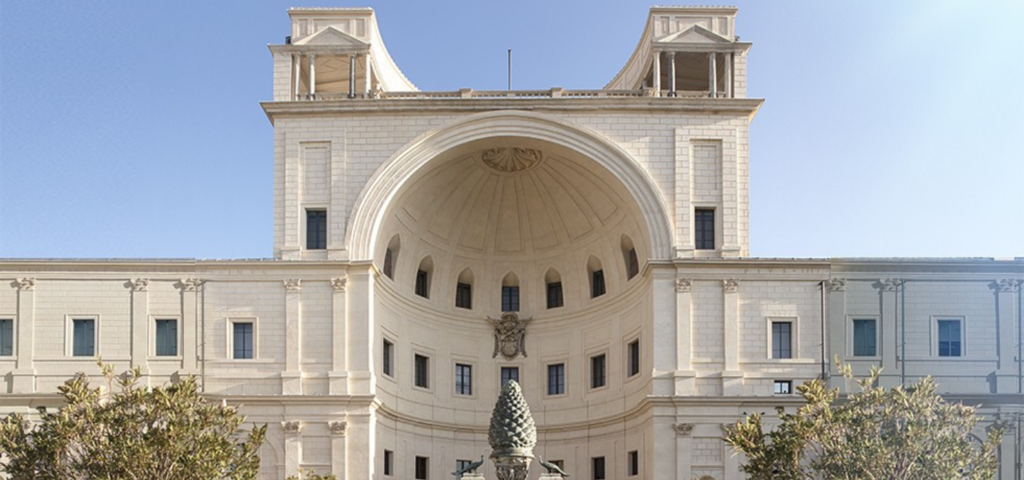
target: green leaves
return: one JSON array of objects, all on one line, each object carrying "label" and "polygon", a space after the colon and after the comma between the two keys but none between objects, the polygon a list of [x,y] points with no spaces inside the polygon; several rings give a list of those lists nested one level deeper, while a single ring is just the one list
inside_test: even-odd
[{"label": "green leaves", "polygon": [[66,403],[55,413],[41,412],[40,421],[33,427],[20,415],[14,414],[0,421],[0,450],[8,461],[0,470],[14,478],[32,478],[41,480],[92,479],[147,479],[170,478],[189,480],[251,480],[257,478],[259,467],[258,451],[265,437],[266,426],[253,426],[245,436],[242,427],[244,420],[233,407],[207,402],[200,396],[196,378],[189,376],[176,385],[150,388],[137,385],[142,372],[136,369],[115,377],[111,366],[101,365],[107,385],[92,389],[86,376],[79,374],[58,388]]}]

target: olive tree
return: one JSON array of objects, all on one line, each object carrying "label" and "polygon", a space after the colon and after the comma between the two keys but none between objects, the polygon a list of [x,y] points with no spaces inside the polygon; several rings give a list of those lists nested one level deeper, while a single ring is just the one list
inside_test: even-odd
[{"label": "olive tree", "polygon": [[[985,440],[979,441],[972,435],[980,419],[974,407],[944,401],[937,393],[934,381],[929,376],[908,387],[899,386],[889,389],[878,386],[879,369],[874,367],[868,377],[857,381],[860,390],[850,394],[840,402],[838,389],[829,389],[818,379],[796,388],[807,403],[792,414],[778,408],[779,423],[767,432],[761,414],[749,415],[728,431],[725,441],[736,451],[746,455],[748,461],[741,467],[751,480],[781,479],[786,480],[806,480],[816,478],[841,479],[929,480],[938,479],[991,479],[995,473],[998,460],[996,454],[1002,435],[1001,428],[989,428]],[[848,382],[853,379],[849,365],[839,367]]]},{"label": "olive tree", "polygon": [[137,385],[141,374],[137,369],[115,378],[112,367],[101,364],[106,388],[92,387],[84,374],[77,375],[58,388],[65,402],[55,413],[40,407],[40,419],[34,426],[19,414],[12,414],[0,421],[0,472],[15,478],[29,478],[42,480],[97,479],[120,479],[249,480],[258,478],[259,466],[258,451],[265,437],[266,426],[255,426],[246,434],[240,429],[245,419],[234,408],[223,403],[210,403],[200,396],[196,379],[190,376],[168,386],[150,388]]}]

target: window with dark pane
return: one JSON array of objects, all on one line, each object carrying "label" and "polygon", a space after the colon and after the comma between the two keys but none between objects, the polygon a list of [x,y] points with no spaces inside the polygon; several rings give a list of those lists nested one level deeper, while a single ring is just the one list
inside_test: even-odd
[{"label": "window with dark pane", "polygon": [[72,352],[73,356],[95,356],[95,319],[73,319],[73,347]]},{"label": "window with dark pane", "polygon": [[308,250],[327,249],[327,214],[326,210],[320,209],[308,209],[306,212],[306,247]]},{"label": "window with dark pane", "polygon": [[461,395],[472,395],[472,366],[465,364],[455,364],[455,393]]},{"label": "window with dark pane", "polygon": [[792,322],[772,322],[772,358],[783,359],[787,359],[792,358]]},{"label": "window with dark pane", "polygon": [[392,248],[387,248],[385,252],[385,256],[383,266],[383,273],[389,278],[394,279],[394,254]]},{"label": "window with dark pane", "polygon": [[382,355],[382,370],[385,375],[393,376],[394,347],[393,343],[388,340],[383,340]]},{"label": "window with dark pane", "polygon": [[470,460],[458,460],[457,458],[456,462],[456,466],[455,471],[460,471],[464,469],[469,466],[473,462]]},{"label": "window with dark pane", "polygon": [[638,451],[633,451],[628,452],[628,476],[637,476],[639,473],[639,456]]},{"label": "window with dark pane", "polygon": [[383,474],[386,476],[393,476],[393,463],[394,455],[393,451],[388,450],[384,450],[383,463]]},{"label": "window with dark pane", "polygon": [[606,478],[605,473],[605,457],[593,457],[592,460],[592,476],[593,480],[603,480]]},{"label": "window with dark pane", "polygon": [[427,457],[415,456],[415,479],[420,480],[426,480],[428,477],[428,465],[429,459]]},{"label": "window with dark pane", "polygon": [[630,248],[627,254],[627,276],[629,280],[636,276],[639,272],[639,263],[637,253],[635,248]]},{"label": "window with dark pane", "polygon": [[472,285],[465,283],[457,283],[455,305],[459,308],[472,309]]},{"label": "window with dark pane", "polygon": [[156,356],[178,356],[178,323],[176,319],[156,319]]},{"label": "window with dark pane", "polygon": [[415,294],[425,298],[429,298],[429,273],[423,270],[418,270],[416,275],[415,284]]},{"label": "window with dark pane", "polygon": [[695,248],[699,250],[711,250],[715,249],[715,220],[714,209],[695,209],[694,216],[694,230]]},{"label": "window with dark pane", "polygon": [[233,325],[233,359],[250,359],[254,358],[254,334],[253,323],[249,322],[235,322]]},{"label": "window with dark pane", "polygon": [[640,373],[640,348],[639,339],[629,343],[627,348],[628,358],[627,373],[631,377]]},{"label": "window with dark pane", "polygon": [[502,312],[514,312],[519,311],[519,286],[503,286],[501,291],[502,293]]},{"label": "window with dark pane", "polygon": [[563,363],[548,365],[548,395],[560,395],[565,393],[565,364]]},{"label": "window with dark pane", "polygon": [[13,331],[13,319],[0,319],[0,356],[13,356],[13,348],[14,344]]},{"label": "window with dark pane", "polygon": [[429,357],[417,354],[414,357],[414,382],[415,386],[423,388],[429,388]]},{"label": "window with dark pane", "polygon": [[591,273],[591,284],[592,290],[591,294],[593,299],[606,293],[605,278],[602,270],[596,270]]},{"label": "window with dark pane", "polygon": [[504,387],[508,382],[513,380],[520,384],[519,371],[519,367],[501,367],[500,375],[501,379],[501,386]]},{"label": "window with dark pane", "polygon": [[867,356],[869,357],[877,355],[877,327],[875,319],[853,319],[853,356]]},{"label": "window with dark pane", "polygon": [[774,394],[792,394],[792,381],[788,380],[775,380],[774,383]]},{"label": "window with dark pane", "polygon": [[553,282],[547,284],[547,309],[561,307],[564,305],[562,282]]},{"label": "window with dark pane", "polygon": [[937,321],[938,327],[938,353],[940,357],[957,357],[961,356],[962,348],[961,324],[960,320],[952,319],[941,319]]},{"label": "window with dark pane", "polygon": [[591,357],[591,388],[599,388],[606,385],[606,355],[602,354],[597,356]]}]

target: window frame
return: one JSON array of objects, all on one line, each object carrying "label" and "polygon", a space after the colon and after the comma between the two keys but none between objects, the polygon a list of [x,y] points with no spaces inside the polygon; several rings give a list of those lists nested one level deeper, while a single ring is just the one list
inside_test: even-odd
[{"label": "window frame", "polygon": [[[311,205],[303,207],[305,214],[303,218],[303,223],[302,228],[303,236],[302,243],[306,251],[315,251],[326,250],[328,246],[329,229],[328,218],[328,208],[325,206]],[[322,247],[314,246],[310,246],[311,239],[309,235],[310,231],[310,217],[311,213],[322,213],[323,225],[323,229]]]},{"label": "window frame", "polygon": [[[100,341],[99,343],[101,326],[100,315],[94,314],[69,314],[65,316],[65,356],[71,359],[94,359],[101,356]],[[74,354],[74,320],[93,320],[93,354],[88,356]]]},{"label": "window frame", "polygon": [[[881,356],[881,319],[879,315],[846,315],[847,323],[846,327],[847,337],[847,357],[853,360],[878,360]],[[868,356],[866,355],[860,356],[856,355],[855,321],[872,320],[875,322],[875,355]]]},{"label": "window frame", "polygon": [[[717,226],[718,222],[717,215],[717,208],[710,206],[695,206],[693,209],[693,220],[692,225],[693,229],[694,249],[701,251],[712,251],[718,249]],[[706,227],[706,219],[702,224],[698,222],[702,213],[710,213],[711,219],[710,231]],[[706,247],[707,241],[703,242],[700,240],[706,240],[708,230],[710,233],[710,247]],[[702,238],[698,236],[699,231],[706,233]]]},{"label": "window frame", "polygon": [[[413,360],[413,388],[427,391],[431,391],[431,362],[431,356],[424,352],[418,351],[414,351]],[[425,364],[422,370],[419,366],[420,358],[425,359]],[[423,385],[420,384],[421,374],[421,369],[422,371]]]},{"label": "window frame", "polygon": [[[414,458],[414,479],[419,480],[429,480],[429,457],[425,456],[416,455]],[[422,462],[422,468],[420,467]]]},{"label": "window frame", "polygon": [[470,283],[456,282],[455,301],[455,307],[472,310],[472,284]]},{"label": "window frame", "polygon": [[[183,358],[182,351],[183,332],[181,315],[150,315],[150,324],[151,330],[149,356],[154,360],[179,360]],[[158,321],[173,320],[176,324],[175,340],[176,352],[174,355],[159,355]]]},{"label": "window frame", "polygon": [[[259,323],[257,317],[228,317],[226,323],[226,359],[236,361],[251,361],[259,358]],[[252,358],[235,358],[234,343],[234,324],[244,324],[246,323],[252,324],[252,335],[253,339]]]},{"label": "window frame", "polygon": [[[931,342],[930,348],[931,356],[940,360],[955,360],[968,358],[967,331],[966,315],[933,315],[930,317],[931,333]],[[955,321],[959,323],[959,344],[960,350],[957,356],[948,355],[944,356],[940,355],[941,351],[939,343],[941,338],[939,329],[940,323],[945,321]]]},{"label": "window frame", "polygon": [[416,273],[414,283],[414,294],[425,299],[430,299],[430,272],[419,268]]},{"label": "window frame", "polygon": [[522,386],[521,379],[522,368],[518,365],[499,365],[498,375],[499,381],[499,389],[504,387],[506,383],[505,380],[505,372],[514,370],[516,373],[514,380]]},{"label": "window frame", "polygon": [[[642,353],[639,335],[627,338],[625,349],[625,371],[627,380],[637,377],[642,371]],[[634,359],[634,344],[636,350]]]},{"label": "window frame", "polygon": [[[551,309],[564,307],[565,303],[564,298],[564,283],[560,280],[556,282],[545,282],[546,304],[546,309]],[[556,295],[552,295],[554,291]],[[553,300],[557,300],[557,302],[553,302]]]},{"label": "window frame", "polygon": [[[474,366],[472,363],[459,360],[454,362],[453,375],[453,392],[456,397],[473,397],[475,392],[473,386],[473,374]],[[464,373],[468,373],[468,384],[463,379],[460,385],[460,369],[465,370]],[[460,387],[464,387],[464,391],[460,391]]]},{"label": "window frame", "polygon": [[[0,326],[5,322],[9,321],[11,326],[10,333],[10,343],[11,347],[9,355],[2,354],[4,350],[0,349],[0,357],[7,359],[12,359],[17,357],[18,344],[17,340],[18,330],[18,323],[15,315],[0,315]],[[2,341],[0,341],[0,348],[2,348]]]},{"label": "window frame", "polygon": [[627,453],[627,476],[633,477],[639,475],[640,468],[639,451],[637,450],[632,450]]},{"label": "window frame", "polygon": [[[588,370],[589,368],[589,390],[597,390],[609,387],[608,364],[608,355],[607,350],[603,352],[596,352],[589,355]],[[601,359],[601,383],[598,385],[597,369],[595,367],[597,359]]]},{"label": "window frame", "polygon": [[[501,285],[501,312],[516,312],[520,311],[521,303],[521,291],[519,285],[511,285],[509,286]],[[509,289],[509,298],[508,303],[506,303],[506,289]],[[506,309],[507,305],[511,309]]]},{"label": "window frame", "polygon": [[627,281],[631,280],[639,275],[640,269],[638,254],[635,246],[625,252],[626,258],[626,267]]},{"label": "window frame", "polygon": [[[785,361],[797,360],[801,358],[799,348],[799,317],[767,317],[766,321],[767,339],[767,358],[772,360]],[[773,323],[790,323],[790,328],[789,337],[790,357],[779,357],[775,356],[774,347]]]},{"label": "window frame", "polygon": [[395,350],[396,342],[387,335],[382,336],[381,349],[381,372],[383,376],[393,379],[395,378],[395,371],[396,361]]},{"label": "window frame", "polygon": [[390,477],[394,475],[394,450],[383,449],[382,464],[383,462],[382,469],[383,475]]},{"label": "window frame", "polygon": [[[793,380],[773,380],[773,395],[791,395],[794,393],[793,384]],[[780,392],[778,387],[784,384],[787,391],[783,392]]]},{"label": "window frame", "polygon": [[597,457],[591,457],[591,478],[594,480],[607,480],[607,464],[605,456],[599,456]]},{"label": "window frame", "polygon": [[604,274],[603,268],[601,268],[590,272],[591,299],[595,299],[604,295],[607,294],[607,280]]},{"label": "window frame", "polygon": [[[567,362],[564,360],[560,360],[553,363],[545,363],[546,377],[546,389],[545,387],[546,396],[552,397],[565,396],[567,393]],[[561,391],[557,393],[551,393],[552,379],[551,368],[561,366],[561,374],[560,383],[555,384],[561,387]]]}]

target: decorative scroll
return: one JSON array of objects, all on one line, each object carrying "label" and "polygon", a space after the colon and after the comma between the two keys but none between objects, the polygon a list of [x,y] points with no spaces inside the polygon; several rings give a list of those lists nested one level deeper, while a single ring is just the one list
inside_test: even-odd
[{"label": "decorative scroll", "polygon": [[144,292],[148,291],[149,283],[149,279],[143,278],[138,278],[131,281],[131,287],[132,291],[140,292]]},{"label": "decorative scroll", "polygon": [[829,291],[832,292],[844,292],[846,288],[846,279],[834,278],[828,281]]},{"label": "decorative scroll", "polygon": [[347,427],[347,422],[341,421],[336,421],[332,422],[329,422],[328,427],[329,425],[330,432],[332,436],[345,436]]},{"label": "decorative scroll", "polygon": [[481,156],[482,161],[490,167],[496,170],[509,173],[522,171],[530,168],[540,162],[542,155],[541,150],[526,148],[493,148],[484,151]]},{"label": "decorative scroll", "polygon": [[685,437],[690,436],[694,427],[694,423],[677,423],[673,424],[673,428],[677,436]]},{"label": "decorative scroll", "polygon": [[187,278],[179,281],[176,286],[183,291],[188,292],[193,292],[197,291],[202,286],[205,281],[195,278]]},{"label": "decorative scroll", "polygon": [[880,280],[881,285],[883,291],[890,292],[894,292],[898,290],[903,285],[904,281],[900,279],[890,278]]},{"label": "decorative scroll", "polygon": [[284,279],[284,285],[287,292],[297,292],[301,291],[301,279]]},{"label": "decorative scroll", "polygon": [[501,318],[497,320],[487,317],[487,320],[495,327],[494,344],[494,351],[491,358],[495,358],[500,352],[504,358],[510,360],[516,358],[521,352],[524,357],[528,356],[525,349],[525,327],[533,318],[520,319],[515,312],[507,312],[502,314]]},{"label": "decorative scroll", "polygon": [[337,278],[333,278],[331,281],[331,286],[335,292],[345,292],[347,287],[347,277],[341,277]]},{"label": "decorative scroll", "polygon": [[286,435],[296,435],[300,433],[302,424],[298,421],[282,421],[281,424],[283,430]]},{"label": "decorative scroll", "polygon": [[723,281],[723,289],[725,293],[734,293],[738,292],[739,286],[739,281],[736,279],[727,279]]},{"label": "decorative scroll", "polygon": [[15,284],[17,289],[23,291],[29,291],[34,290],[35,285],[36,281],[34,278],[21,278],[16,280]]},{"label": "decorative scroll", "polygon": [[682,278],[676,280],[676,292],[691,292],[692,288],[692,279],[688,278]]}]

